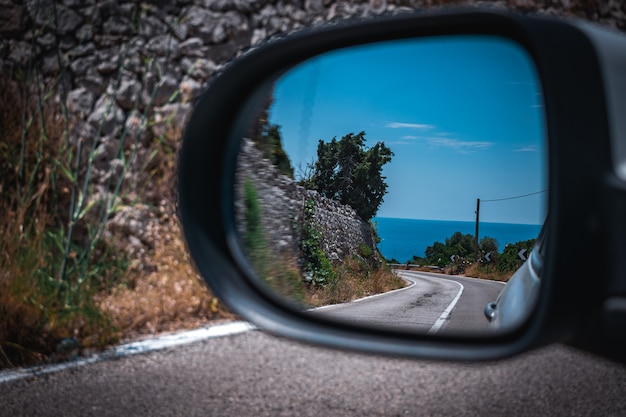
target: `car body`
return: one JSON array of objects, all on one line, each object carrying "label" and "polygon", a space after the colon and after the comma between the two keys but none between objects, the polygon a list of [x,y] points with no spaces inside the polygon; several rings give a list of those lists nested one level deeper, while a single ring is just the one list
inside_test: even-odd
[{"label": "car body", "polygon": [[545,225],[538,237],[534,248],[527,259],[522,265],[511,277],[494,302],[487,304],[484,313],[490,324],[490,329],[494,331],[503,331],[516,328],[523,324],[532,310],[529,306],[535,306],[540,289],[544,255],[543,250],[546,237],[544,232]]}]

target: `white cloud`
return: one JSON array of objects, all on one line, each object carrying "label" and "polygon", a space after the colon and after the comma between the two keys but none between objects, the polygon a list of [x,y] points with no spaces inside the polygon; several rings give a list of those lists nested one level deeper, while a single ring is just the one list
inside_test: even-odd
[{"label": "white cloud", "polygon": [[495,144],[493,142],[481,141],[464,141],[453,139],[446,138],[442,137],[433,137],[428,139],[428,143],[432,146],[443,147],[449,148],[463,153],[473,151],[485,150],[493,146]]},{"label": "white cloud", "polygon": [[527,145],[529,146],[524,146],[520,148],[514,150],[514,152],[538,152],[539,150],[540,149],[536,146],[534,145]]},{"label": "white cloud", "polygon": [[388,143],[399,145],[408,145],[411,143],[415,143],[416,140],[426,144],[432,148],[448,148],[463,153],[485,150],[493,146],[494,142],[480,141],[465,141],[444,137],[448,134],[436,134],[436,136],[422,136],[408,135],[402,136],[396,141],[389,141]]},{"label": "white cloud", "polygon": [[[429,145],[430,147],[447,148],[463,153],[485,150],[493,146],[494,142],[480,141],[464,141],[448,137],[455,135],[445,132],[438,132],[436,131],[427,135],[404,135],[399,137],[399,140],[387,142],[399,145],[409,145],[415,141],[419,141]],[[385,127],[394,129],[403,128],[419,130],[425,130],[436,129],[436,125],[398,122],[386,123]]]},{"label": "white cloud", "polygon": [[434,125],[426,124],[409,123],[397,122],[386,123],[385,127],[394,129],[401,128],[424,130],[432,129],[435,127]]}]

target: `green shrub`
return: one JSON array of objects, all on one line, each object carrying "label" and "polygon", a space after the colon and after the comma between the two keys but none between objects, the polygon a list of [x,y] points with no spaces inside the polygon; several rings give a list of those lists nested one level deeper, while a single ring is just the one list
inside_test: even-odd
[{"label": "green shrub", "polygon": [[267,239],[264,232],[262,222],[262,209],[256,188],[249,178],[244,183],[245,227],[244,242],[247,256],[253,269],[262,281],[274,291],[288,299],[300,303],[305,303],[305,295],[302,280],[295,261],[273,254],[267,243]]},{"label": "green shrub", "polygon": [[362,257],[366,259],[368,259],[373,255],[373,251],[371,247],[365,244],[360,244],[357,250],[357,253]]},{"label": "green shrub", "polygon": [[248,255],[252,261],[257,270],[261,270],[260,265],[256,264],[263,259],[263,251],[267,244],[265,238],[261,221],[262,217],[262,211],[257,192],[255,187],[250,179],[246,179],[244,186],[245,222],[245,227],[244,242]]},{"label": "green shrub", "polygon": [[501,272],[514,272],[525,262],[519,257],[518,253],[523,249],[526,249],[526,256],[529,256],[535,244],[535,239],[529,239],[531,240],[521,241],[514,244],[507,244],[497,260],[497,269]]},{"label": "green shrub", "polygon": [[336,275],[333,270],[331,262],[321,248],[322,234],[315,228],[313,220],[315,209],[312,199],[305,202],[302,230],[302,237],[300,243],[301,250],[305,261],[304,272],[306,281],[316,286],[326,286],[335,283],[336,279]]}]

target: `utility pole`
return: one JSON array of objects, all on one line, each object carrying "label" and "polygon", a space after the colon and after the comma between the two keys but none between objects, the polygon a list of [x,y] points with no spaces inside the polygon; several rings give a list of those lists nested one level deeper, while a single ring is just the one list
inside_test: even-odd
[{"label": "utility pole", "polygon": [[480,202],[480,198],[477,198],[476,213],[475,235],[475,262],[479,261],[478,260],[479,242],[479,224]]}]

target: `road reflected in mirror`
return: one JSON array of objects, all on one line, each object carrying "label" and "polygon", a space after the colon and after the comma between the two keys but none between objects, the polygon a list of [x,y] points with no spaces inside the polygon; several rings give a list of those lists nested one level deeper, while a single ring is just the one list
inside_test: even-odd
[{"label": "road reflected in mirror", "polygon": [[[251,121],[239,151],[235,195],[237,229],[242,250],[259,282],[288,302],[314,314],[363,325],[439,334],[486,334],[499,330],[511,330],[501,323],[520,323],[531,313],[540,285],[539,277],[529,260],[546,215],[547,187],[547,157],[541,85],[532,60],[525,50],[510,40],[492,36],[447,36],[423,39],[395,41],[342,49],[321,55],[288,70],[275,83]],[[520,285],[505,284],[512,278]]]}]

